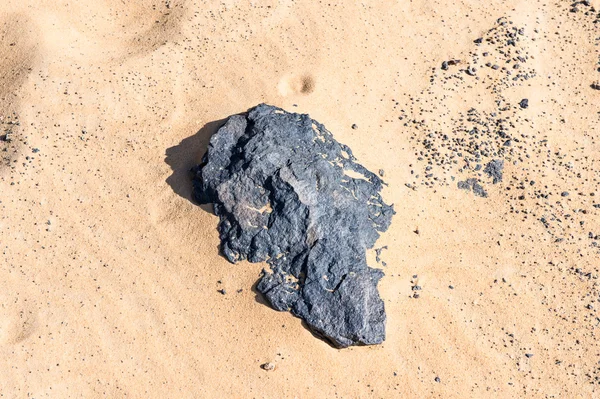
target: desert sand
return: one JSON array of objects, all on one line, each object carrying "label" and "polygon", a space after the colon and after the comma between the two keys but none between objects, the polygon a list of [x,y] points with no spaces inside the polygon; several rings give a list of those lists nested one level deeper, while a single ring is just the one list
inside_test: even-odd
[{"label": "desert sand", "polygon": [[[598,189],[600,92],[590,86],[600,78],[600,42],[599,1],[573,7],[569,1],[398,1],[332,2],[300,0],[235,1],[4,0],[0,6],[0,153],[0,398],[588,398],[599,397],[599,277],[600,193]],[[218,218],[192,201],[189,168],[200,162],[209,138],[226,118],[262,102],[309,115],[325,125],[370,171],[385,170],[384,198],[398,212],[376,246],[389,246],[380,254],[387,266],[377,264],[373,250],[368,261],[386,273],[378,286],[387,311],[387,339],[382,345],[336,349],[314,336],[290,313],[273,311],[253,289],[264,264],[243,262],[232,264],[219,255]],[[460,128],[472,108],[496,121],[508,114],[504,178],[495,185],[472,165],[432,152],[450,135],[459,153],[470,134]],[[505,60],[494,46],[473,42],[499,29],[522,29],[516,49],[523,60]],[[457,188],[457,182],[473,176],[481,179],[487,198]],[[461,60],[444,72],[440,67],[447,60]],[[484,66],[489,62],[502,62],[497,70]],[[522,70],[528,79],[511,80]],[[528,108],[517,105],[527,97]],[[269,361],[274,370],[260,368]]]}]

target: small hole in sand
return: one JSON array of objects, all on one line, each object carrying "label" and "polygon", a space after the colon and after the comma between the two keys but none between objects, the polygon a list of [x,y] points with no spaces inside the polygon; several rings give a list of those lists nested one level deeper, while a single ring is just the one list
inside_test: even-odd
[{"label": "small hole in sand", "polygon": [[315,80],[313,76],[309,74],[295,75],[297,74],[291,74],[281,80],[278,85],[279,92],[282,96],[295,95],[299,94],[303,95],[307,95],[311,93],[315,90]]},{"label": "small hole in sand", "polygon": [[310,76],[303,76],[301,82],[302,83],[301,87],[300,92],[304,94],[308,94],[314,91],[315,85],[314,79]]}]

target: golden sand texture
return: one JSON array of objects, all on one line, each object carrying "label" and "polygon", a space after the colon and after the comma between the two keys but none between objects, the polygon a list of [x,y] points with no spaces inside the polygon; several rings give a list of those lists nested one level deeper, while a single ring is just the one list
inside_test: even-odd
[{"label": "golden sand texture", "polygon": [[[3,0],[0,9],[0,154],[0,398],[585,398],[598,397],[599,358],[598,327],[600,254],[594,237],[600,234],[600,194],[598,187],[600,92],[590,86],[600,79],[599,24],[589,6],[562,1],[446,1],[424,0],[340,2],[297,0],[166,0]],[[228,117],[262,102],[311,115],[353,150],[359,161],[372,171],[385,170],[384,198],[397,209],[391,227],[378,241],[386,275],[378,286],[387,311],[387,338],[383,345],[338,350],[313,336],[291,313],[272,311],[252,289],[264,264],[229,263],[218,253],[217,217],[191,202],[188,169],[199,162],[212,132]],[[514,153],[505,156],[504,180],[494,186],[486,180],[487,199],[457,188],[456,183],[475,171],[460,163],[437,166],[446,157],[430,155],[422,140],[430,137],[441,152],[442,135],[470,139],[460,127],[471,107],[487,115],[513,115],[507,125]],[[518,50],[529,57],[519,70],[535,71],[535,78],[515,82],[484,66],[483,47],[474,43],[503,18],[525,29]],[[442,72],[442,60],[462,61]],[[527,109],[516,108],[523,97],[530,101]],[[460,71],[476,65],[475,77]],[[378,266],[372,252],[369,263]]]}]

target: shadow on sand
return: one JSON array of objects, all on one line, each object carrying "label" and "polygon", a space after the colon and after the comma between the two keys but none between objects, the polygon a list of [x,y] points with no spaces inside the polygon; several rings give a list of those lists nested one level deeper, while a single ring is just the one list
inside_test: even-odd
[{"label": "shadow on sand", "polygon": [[212,204],[200,205],[195,202],[192,197],[192,176],[190,170],[193,167],[201,163],[202,158],[206,151],[211,136],[225,123],[226,119],[206,123],[197,133],[183,140],[177,145],[167,149],[165,161],[171,168],[172,174],[166,179],[166,183],[170,186],[175,193],[196,205],[200,206],[206,212],[213,213]]},{"label": "shadow on sand", "polygon": [[[324,342],[334,349],[339,349],[334,344],[334,343],[329,340],[324,336],[313,330],[310,327],[306,321],[300,318],[301,324],[304,328],[310,332],[312,336]],[[262,293],[258,291],[257,286],[260,280],[259,278],[252,286],[251,290],[255,295],[255,301],[260,304],[264,305],[268,307],[273,308]]]}]

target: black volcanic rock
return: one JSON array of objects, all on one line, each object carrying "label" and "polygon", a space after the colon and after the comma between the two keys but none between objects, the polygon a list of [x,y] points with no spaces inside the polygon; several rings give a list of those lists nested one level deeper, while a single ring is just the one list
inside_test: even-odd
[{"label": "black volcanic rock", "polygon": [[524,109],[528,108],[529,104],[528,99],[522,99],[519,104],[522,109]]},{"label": "black volcanic rock", "polygon": [[383,182],[379,177],[357,163],[349,148],[337,142],[326,128],[306,115],[291,113],[262,103],[243,115],[232,115],[212,138],[202,164],[194,169],[194,197],[200,203],[214,203],[215,212],[220,218],[219,229],[223,254],[233,263],[243,260],[268,263],[269,269],[264,269],[257,288],[276,310],[288,311],[305,320],[310,329],[339,347],[361,344],[380,344],[385,338],[385,311],[376,286],[384,274],[381,270],[370,268],[366,262],[366,250],[373,247],[381,232],[387,230],[394,212],[393,207],[384,203],[380,195]]},{"label": "black volcanic rock", "polygon": [[460,189],[468,191],[472,191],[475,195],[483,198],[487,198],[488,194],[478,180],[474,178],[470,178],[463,181],[459,181],[456,186]]},{"label": "black volcanic rock", "polygon": [[503,175],[504,161],[499,159],[494,159],[487,164],[484,171],[487,175],[493,179],[493,184],[497,184],[497,183],[502,181]]}]

